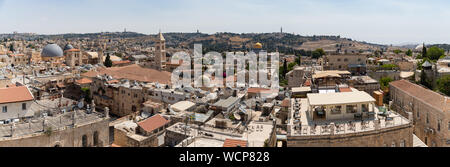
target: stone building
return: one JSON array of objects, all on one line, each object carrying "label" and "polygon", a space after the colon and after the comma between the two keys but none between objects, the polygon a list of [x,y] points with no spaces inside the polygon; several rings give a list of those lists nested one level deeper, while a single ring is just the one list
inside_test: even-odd
[{"label": "stone building", "polygon": [[[33,101],[30,107],[26,106],[33,114],[31,119],[23,119],[14,123],[4,124],[0,126],[0,147],[103,147],[109,145],[109,121],[108,112],[101,114],[95,111],[95,105],[85,107],[69,99],[63,98],[53,100],[45,100]],[[22,108],[18,108],[17,110],[22,110]]]},{"label": "stone building", "polygon": [[286,76],[288,80],[288,85],[290,88],[297,87],[301,87],[305,81],[305,68],[299,67],[298,67],[293,70],[287,73]]},{"label": "stone building", "polygon": [[129,65],[131,66],[109,68],[107,69],[97,69],[97,71],[93,71],[83,74],[84,77],[92,78],[92,82],[90,92],[98,106],[104,107],[108,107],[111,109],[111,113],[118,116],[124,116],[142,110],[144,106],[143,104],[149,100],[154,100],[163,102],[167,104],[172,104],[187,99],[187,95],[181,92],[170,89],[170,73],[166,72],[162,72],[152,69],[143,68],[137,65]]},{"label": "stone building", "polygon": [[160,115],[155,115],[145,120],[137,123],[130,121],[126,121],[120,124],[114,126],[114,145],[122,147],[158,147],[164,145],[164,139],[162,138],[166,128],[170,126],[170,121]]},{"label": "stone building", "polygon": [[362,55],[354,54],[352,55],[330,55],[326,56],[327,64],[326,62],[325,69],[328,70],[345,70],[349,71],[354,75],[358,75],[365,74],[367,69],[366,65],[367,59],[367,55]]},{"label": "stone building", "polygon": [[30,91],[27,87],[23,86],[19,87],[1,88],[0,89],[0,107],[1,111],[0,116],[0,121],[4,123],[7,122],[11,122],[15,119],[29,118],[34,116],[34,111],[31,110],[31,105],[34,99],[34,98]]},{"label": "stone building", "polygon": [[433,147],[446,147],[450,146],[450,99],[446,96],[440,94],[405,80],[401,80],[390,83],[390,94],[392,101],[392,107],[405,117],[409,117],[414,124],[414,134],[427,145]]},{"label": "stone building", "polygon": [[378,91],[381,89],[378,81],[368,76],[353,76],[348,82],[350,87],[353,87],[361,91],[363,91],[371,95],[376,91]]}]

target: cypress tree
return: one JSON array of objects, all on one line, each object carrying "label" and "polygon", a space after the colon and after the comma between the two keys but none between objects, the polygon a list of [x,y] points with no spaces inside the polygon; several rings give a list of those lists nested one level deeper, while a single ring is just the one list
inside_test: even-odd
[{"label": "cypress tree", "polygon": [[427,57],[427,49],[425,45],[425,43],[423,43],[422,57],[424,58]]},{"label": "cypress tree", "polygon": [[109,53],[108,53],[104,63],[105,66],[109,68],[110,67],[112,67],[112,63],[111,58]]}]

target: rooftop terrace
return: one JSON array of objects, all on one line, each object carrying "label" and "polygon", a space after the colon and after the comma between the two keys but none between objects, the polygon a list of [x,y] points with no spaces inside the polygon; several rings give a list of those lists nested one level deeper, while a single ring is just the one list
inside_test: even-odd
[{"label": "rooftop terrace", "polygon": [[330,135],[334,135],[365,132],[394,127],[406,125],[410,124],[410,121],[398,114],[394,112],[387,112],[382,114],[376,106],[374,111],[376,114],[372,117],[357,119],[324,120],[313,120],[308,116],[309,114],[308,108],[309,108],[307,99],[295,99],[290,102],[292,103],[291,108],[288,130],[288,135],[293,136],[311,136]]}]

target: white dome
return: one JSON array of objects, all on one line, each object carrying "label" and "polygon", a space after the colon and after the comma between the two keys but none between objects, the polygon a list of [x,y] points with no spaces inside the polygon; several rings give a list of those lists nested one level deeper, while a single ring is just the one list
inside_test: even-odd
[{"label": "white dome", "polygon": [[421,44],[419,45],[414,49],[419,50],[421,50],[425,47],[423,46],[425,45]]}]

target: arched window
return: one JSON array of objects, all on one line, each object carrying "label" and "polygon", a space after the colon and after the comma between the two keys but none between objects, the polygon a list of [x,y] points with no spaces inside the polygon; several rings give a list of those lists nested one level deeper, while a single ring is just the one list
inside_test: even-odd
[{"label": "arched window", "polygon": [[93,137],[93,142],[94,146],[99,146],[99,135],[98,131],[95,131]]},{"label": "arched window", "polygon": [[87,135],[83,135],[82,138],[82,147],[87,147],[88,146],[87,141]]}]

